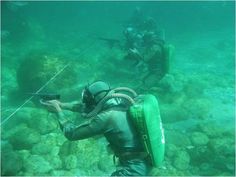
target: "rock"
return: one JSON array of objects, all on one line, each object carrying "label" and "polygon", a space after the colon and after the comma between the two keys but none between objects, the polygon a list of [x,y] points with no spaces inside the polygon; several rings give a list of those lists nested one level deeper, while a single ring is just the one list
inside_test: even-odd
[{"label": "rock", "polygon": [[208,163],[202,163],[200,166],[200,170],[203,171],[207,171],[212,168],[212,165]]},{"label": "rock", "polygon": [[196,99],[192,99],[186,100],[185,104],[183,105],[186,110],[191,114],[191,117],[198,119],[205,119],[209,117],[209,113],[211,109],[212,105],[212,103],[208,100],[210,99],[200,98],[194,98]]},{"label": "rock", "polygon": [[197,129],[205,134],[210,138],[215,138],[220,137],[223,133],[224,130],[222,129],[213,122],[203,122],[205,123],[200,123],[197,125]]},{"label": "rock", "polygon": [[233,157],[227,157],[223,155],[218,155],[220,156],[215,156],[214,161],[213,159],[213,164],[216,169],[219,169],[225,172],[230,172],[232,176],[233,174],[234,176],[235,170],[234,172],[235,168],[235,158]]},{"label": "rock", "polygon": [[12,145],[14,149],[19,150],[24,149],[28,149],[32,148],[32,146],[40,141],[40,137],[41,138],[39,133],[32,129],[28,128],[25,124],[22,124],[18,126],[9,131],[8,138],[9,141]]},{"label": "rock", "polygon": [[12,146],[9,142],[5,140],[1,140],[1,153],[4,153],[13,151],[13,147]]},{"label": "rock", "polygon": [[43,157],[36,155],[32,155],[24,162],[24,166],[26,173],[30,173],[34,175],[48,175],[52,169],[52,168],[48,161],[46,161]]},{"label": "rock", "polygon": [[51,150],[50,154],[51,156],[55,156],[59,155],[60,147],[56,146],[52,147],[51,146]]},{"label": "rock", "polygon": [[52,176],[78,176],[74,174],[74,173],[67,170],[54,170],[49,174]]},{"label": "rock", "polygon": [[170,74],[167,74],[160,80],[159,85],[162,89],[170,93],[175,93],[180,92],[182,91],[184,87],[183,82],[179,81],[181,80],[176,80],[174,76]]},{"label": "rock", "polygon": [[202,176],[218,176],[219,172],[219,170],[213,167],[213,165],[214,164],[205,162],[201,164],[200,164],[199,168],[200,167],[198,174],[200,174]]},{"label": "rock", "polygon": [[168,123],[177,122],[179,121],[188,119],[190,116],[188,112],[184,107],[183,109],[183,106],[175,104],[163,104],[161,105],[160,106],[160,110],[162,118],[163,123]]},{"label": "rock", "polygon": [[59,126],[56,131],[52,133],[48,134],[49,135],[53,137],[54,141],[55,141],[57,146],[62,146],[65,141],[68,141],[65,137],[63,133],[60,129]]},{"label": "rock", "polygon": [[47,161],[49,162],[53,169],[61,169],[62,167],[62,162],[59,156],[55,156],[48,155],[44,156]]},{"label": "rock", "polygon": [[192,133],[191,137],[191,141],[194,146],[208,145],[206,144],[209,142],[209,138],[203,133],[199,132],[196,132]]},{"label": "rock", "polygon": [[168,142],[168,144],[171,144],[176,145],[174,146],[181,148],[179,147],[185,148],[186,146],[190,146],[191,144],[191,142],[186,134],[174,131],[165,131],[165,134],[166,142]]},{"label": "rock", "polygon": [[[15,114],[10,121],[10,123],[6,123],[4,126],[7,130],[8,131],[14,127],[27,122],[27,120],[31,118],[30,116],[31,108],[24,107],[17,112]],[[2,116],[4,119],[12,114],[16,109],[9,108],[9,109],[4,110],[3,114],[2,115]],[[20,104],[19,102],[18,104]]]},{"label": "rock", "polygon": [[67,170],[73,169],[77,167],[77,157],[74,155],[68,155],[70,156],[66,156],[63,158],[64,166]]},{"label": "rock", "polygon": [[[79,152],[80,152],[80,148],[79,150],[80,147],[78,147],[76,142],[67,141],[66,140],[60,148],[59,155],[62,156],[67,156],[71,154],[75,154]],[[80,146],[83,144],[81,142]]]},{"label": "rock", "polygon": [[229,157],[234,156],[235,151],[234,144],[235,146],[234,142],[234,138],[224,137],[219,137],[221,138],[216,138],[209,141],[209,146],[208,146],[210,150],[212,150],[216,155],[220,155],[229,156]]},{"label": "rock", "polygon": [[[47,55],[47,52],[43,51],[38,51],[34,50],[36,51],[31,51],[28,55],[27,54],[22,62],[21,60],[19,67],[17,71],[17,81],[19,88],[20,92],[26,93],[27,92],[34,92],[37,90],[50,80],[50,78],[60,71],[66,65],[67,61],[63,59],[60,58],[60,59],[52,55]],[[51,83],[47,86],[47,90],[55,90],[59,88],[65,87],[69,87],[76,83],[76,76],[77,76],[73,68],[72,68],[64,70],[60,75],[60,77],[64,79],[58,79]]]},{"label": "rock", "polygon": [[174,166],[179,170],[185,170],[189,168],[190,158],[189,154],[188,153],[184,151],[179,151],[174,160]]},{"label": "rock", "polygon": [[111,174],[113,170],[114,172],[115,168],[114,170],[114,164],[113,164],[111,159],[105,156],[104,157],[100,157],[98,163],[98,169],[102,171],[103,172],[108,173],[106,174]]},{"label": "rock", "polygon": [[171,164],[165,164],[165,167],[167,168],[152,168],[148,175],[149,176],[185,176],[186,174],[186,173],[173,167]]},{"label": "rock", "polygon": [[178,148],[173,144],[170,143],[166,145],[166,156],[171,158],[175,156],[177,154]]},{"label": "rock", "polygon": [[[191,165],[189,169],[189,170],[191,174],[191,175],[188,176],[194,176],[196,174],[200,174],[199,171],[199,166],[193,166]],[[192,162],[192,159],[191,160]]]},{"label": "rock", "polygon": [[32,154],[39,155],[44,155],[50,153],[52,149],[50,148],[53,148],[48,145],[50,144],[46,144],[43,142],[41,142],[33,146],[32,151],[31,150]]},{"label": "rock", "polygon": [[[49,154],[53,154],[57,155],[59,153],[59,149],[58,148],[60,147],[57,147],[56,137],[54,135],[56,134],[49,134],[41,136],[41,142],[38,142],[40,143],[34,145],[31,152],[33,153],[31,154],[42,155]],[[54,152],[51,151],[55,150],[54,151]]]},{"label": "rock", "polygon": [[15,116],[17,117],[15,118],[19,120],[18,121],[25,123],[29,120],[32,119],[31,114],[32,110],[36,110],[34,108],[30,108],[26,107],[24,108],[23,108],[18,112],[17,112]]},{"label": "rock", "polygon": [[27,160],[31,154],[30,155],[30,151],[26,150],[19,150],[18,153],[20,157],[23,161]]},{"label": "rock", "polygon": [[20,157],[17,153],[13,151],[10,151],[6,153],[1,153],[1,176],[17,176],[19,171],[22,169],[22,161]]},{"label": "rock", "polygon": [[227,160],[225,166],[226,170],[231,173],[231,175],[232,177],[235,173],[235,159],[236,158],[232,157],[228,159]]},{"label": "rock", "polygon": [[211,153],[213,152],[206,147],[208,146],[198,146],[188,150],[189,155],[190,154],[193,166],[194,165],[198,165],[202,163],[207,163],[205,162],[209,163],[213,158],[214,160],[214,153]]},{"label": "rock", "polygon": [[205,89],[209,87],[209,82],[205,80],[204,80],[200,77],[199,76],[195,76],[194,78],[194,76],[190,78],[189,78],[185,86],[184,91],[188,97],[193,99],[197,99],[203,95]]},{"label": "rock", "polygon": [[37,130],[42,135],[48,134],[49,133],[58,128],[57,122],[52,119],[47,111],[43,110],[36,110],[31,113],[31,119],[28,120],[28,126],[33,129]]}]

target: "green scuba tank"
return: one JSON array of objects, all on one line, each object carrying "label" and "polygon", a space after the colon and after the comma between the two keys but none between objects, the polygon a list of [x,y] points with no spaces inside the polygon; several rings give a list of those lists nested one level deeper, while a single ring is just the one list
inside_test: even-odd
[{"label": "green scuba tank", "polygon": [[171,66],[170,67],[171,60],[173,60],[174,53],[175,49],[173,45],[167,44],[169,45],[165,44],[163,47],[164,52],[163,63],[163,69],[165,74],[168,74],[170,72]]},{"label": "green scuba tank", "polygon": [[131,120],[134,124],[142,140],[145,150],[148,154],[151,160],[153,166],[157,167],[161,166],[164,158],[165,145],[164,130],[162,126],[162,123],[159,109],[158,102],[155,96],[150,94],[146,95],[140,95],[135,99],[135,103],[129,108],[128,114]]}]

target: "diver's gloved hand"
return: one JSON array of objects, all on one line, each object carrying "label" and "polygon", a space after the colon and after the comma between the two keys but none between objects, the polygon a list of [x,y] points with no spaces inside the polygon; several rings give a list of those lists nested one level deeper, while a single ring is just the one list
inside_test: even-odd
[{"label": "diver's gloved hand", "polygon": [[57,100],[53,100],[45,101],[41,100],[40,103],[45,106],[48,111],[50,112],[57,113],[62,111],[61,106],[60,107],[61,102]]},{"label": "diver's gloved hand", "polygon": [[131,57],[139,61],[139,60],[143,60],[143,56],[141,54],[138,50],[137,48],[130,48],[128,52],[128,56],[129,54],[130,56]]}]

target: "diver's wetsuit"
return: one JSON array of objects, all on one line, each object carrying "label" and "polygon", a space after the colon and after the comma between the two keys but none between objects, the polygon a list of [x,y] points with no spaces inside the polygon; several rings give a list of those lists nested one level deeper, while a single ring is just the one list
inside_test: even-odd
[{"label": "diver's wetsuit", "polygon": [[[121,168],[113,173],[112,172],[112,176],[146,176],[149,170],[149,166],[145,156],[143,152],[143,148],[139,139],[136,132],[133,127],[130,123],[126,115],[126,111],[123,111],[111,109],[111,110],[106,111],[99,114],[95,117],[91,119],[87,122],[78,126],[75,126],[71,123],[66,122],[60,125],[62,130],[67,138],[72,141],[79,140],[91,137],[95,135],[102,134],[106,137],[117,157],[119,157],[119,160]],[[59,118],[63,115],[59,114]]]}]

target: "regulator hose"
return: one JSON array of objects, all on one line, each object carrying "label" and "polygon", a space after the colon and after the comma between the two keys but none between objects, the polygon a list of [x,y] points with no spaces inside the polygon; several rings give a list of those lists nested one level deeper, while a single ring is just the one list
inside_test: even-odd
[{"label": "regulator hose", "polygon": [[130,104],[131,105],[135,103],[134,99],[132,98],[128,95],[121,93],[114,93],[114,92],[119,90],[119,91],[123,90],[121,91],[126,91],[130,92],[134,95],[138,95],[133,91],[131,90],[133,89],[128,89],[124,87],[119,87],[121,88],[117,88],[110,91],[97,105],[92,111],[85,115],[86,118],[89,118],[97,115],[102,109],[105,103],[109,100],[113,98],[119,98],[127,100]]},{"label": "regulator hose", "polygon": [[133,96],[133,98],[138,96],[137,95],[137,94],[134,90],[127,87],[118,87],[112,90],[115,92],[117,92],[122,91],[131,93]]}]

